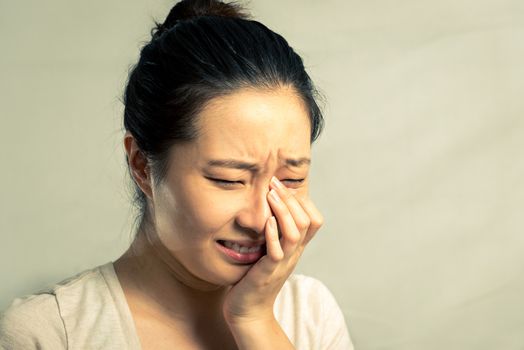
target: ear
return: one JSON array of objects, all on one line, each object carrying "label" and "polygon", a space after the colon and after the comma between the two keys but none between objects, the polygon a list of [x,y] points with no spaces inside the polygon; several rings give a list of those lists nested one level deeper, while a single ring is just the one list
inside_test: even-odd
[{"label": "ear", "polygon": [[126,131],[124,138],[124,145],[131,174],[136,183],[149,199],[152,199],[152,190],[150,169],[148,161],[143,152],[139,148],[134,138],[130,132]]}]

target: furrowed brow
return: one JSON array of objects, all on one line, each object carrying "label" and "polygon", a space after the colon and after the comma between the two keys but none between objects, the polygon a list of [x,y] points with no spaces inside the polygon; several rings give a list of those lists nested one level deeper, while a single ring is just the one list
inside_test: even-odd
[{"label": "furrowed brow", "polygon": [[304,165],[308,165],[311,163],[311,159],[309,158],[304,157],[297,159],[289,158],[285,160],[285,162],[286,166],[297,167],[301,167]]},{"label": "furrowed brow", "polygon": [[212,167],[220,167],[236,169],[255,171],[258,170],[258,166],[254,163],[251,163],[237,160],[233,159],[213,159],[215,160],[210,160],[207,162],[207,166]]},{"label": "furrowed brow", "polygon": [[[258,171],[259,167],[256,163],[252,163],[238,160],[234,159],[213,159],[208,161],[206,165],[209,167],[218,167],[236,169],[254,171]],[[297,159],[293,158],[289,158],[285,159],[285,166],[290,167],[301,167],[305,165],[309,165],[311,162],[310,158],[303,157]]]}]

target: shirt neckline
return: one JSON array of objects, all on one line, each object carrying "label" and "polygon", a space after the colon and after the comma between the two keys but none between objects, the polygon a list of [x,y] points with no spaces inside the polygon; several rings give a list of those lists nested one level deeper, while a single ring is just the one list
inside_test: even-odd
[{"label": "shirt neckline", "polygon": [[142,350],[135,323],[133,318],[123,290],[115,270],[113,261],[110,261],[105,264],[100,266],[100,271],[108,287],[114,302],[116,309],[120,316],[119,319],[121,326],[125,333],[130,350],[131,349]]}]

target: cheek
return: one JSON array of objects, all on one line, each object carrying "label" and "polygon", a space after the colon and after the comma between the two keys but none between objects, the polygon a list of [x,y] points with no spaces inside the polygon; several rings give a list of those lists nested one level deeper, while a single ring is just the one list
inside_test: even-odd
[{"label": "cheek", "polygon": [[304,199],[308,197],[309,193],[309,188],[307,184],[307,183],[303,186],[301,186],[297,188],[294,188],[288,187],[288,190],[295,196],[299,198]]},{"label": "cheek", "polygon": [[193,235],[200,235],[206,237],[215,233],[230,222],[234,217],[236,211],[236,207],[233,201],[225,193],[221,193],[216,191],[195,187],[183,193],[178,202],[178,213],[175,215],[177,226]]}]

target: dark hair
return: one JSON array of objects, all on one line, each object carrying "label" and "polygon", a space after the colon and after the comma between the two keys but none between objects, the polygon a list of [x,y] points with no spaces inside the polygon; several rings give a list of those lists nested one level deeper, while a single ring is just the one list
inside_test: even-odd
[{"label": "dark hair", "polygon": [[[311,143],[317,139],[323,127],[323,117],[316,100],[320,96],[306,72],[301,58],[288,44],[284,38],[257,21],[249,19],[249,15],[236,3],[225,3],[215,0],[182,0],[174,6],[163,23],[156,23],[151,40],[141,50],[139,61],[131,70],[124,95],[124,128],[133,135],[139,148],[148,160],[154,181],[159,184],[164,178],[169,167],[169,148],[177,143],[190,141],[198,137],[195,119],[205,104],[215,97],[230,94],[241,88],[273,89],[282,86],[291,86],[306,104],[311,123]],[[139,210],[139,226],[148,218],[146,196],[134,181],[134,201]]]}]

